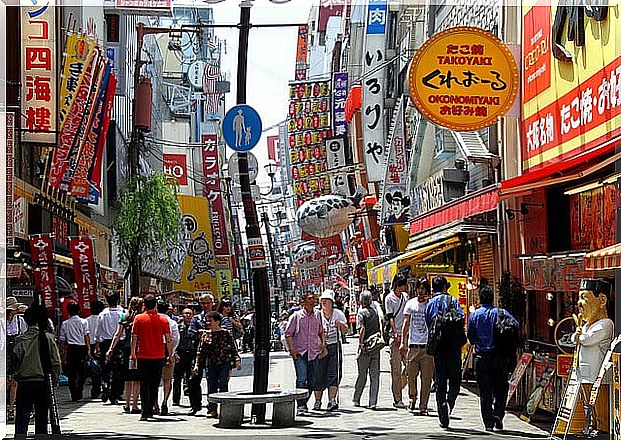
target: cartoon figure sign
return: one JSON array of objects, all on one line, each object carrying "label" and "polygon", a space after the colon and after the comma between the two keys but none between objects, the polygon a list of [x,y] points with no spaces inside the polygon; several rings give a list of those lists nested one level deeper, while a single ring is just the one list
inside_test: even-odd
[{"label": "cartoon figure sign", "polygon": [[406,223],[409,219],[410,197],[405,195],[400,191],[396,191],[392,193],[388,192],[384,196],[387,207],[385,211],[385,216],[382,222],[384,225]]},{"label": "cartoon figure sign", "polygon": [[248,151],[255,147],[261,138],[262,130],[262,122],[257,112],[250,106],[243,104],[235,106],[228,111],[225,116],[222,125],[222,132],[228,146],[234,150],[243,152]]},{"label": "cartoon figure sign", "polygon": [[180,195],[178,197],[180,210],[182,214],[181,222],[183,226],[183,240],[186,251],[185,260],[179,283],[175,283],[175,289],[191,292],[212,291],[218,298],[221,294],[217,280],[217,270],[211,231],[209,203],[205,197],[199,197]]}]

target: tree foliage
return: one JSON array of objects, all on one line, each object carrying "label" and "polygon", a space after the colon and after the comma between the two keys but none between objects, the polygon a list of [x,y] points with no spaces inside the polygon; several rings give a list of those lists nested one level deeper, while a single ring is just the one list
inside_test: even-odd
[{"label": "tree foliage", "polygon": [[145,176],[141,175],[131,179],[121,193],[118,212],[114,227],[116,243],[119,251],[119,259],[122,264],[128,265],[133,257],[138,255],[155,254],[159,250],[163,250],[166,258],[172,260],[170,249],[165,243],[176,240],[180,225],[180,212],[177,197],[177,187],[170,184],[164,174],[160,172]]}]

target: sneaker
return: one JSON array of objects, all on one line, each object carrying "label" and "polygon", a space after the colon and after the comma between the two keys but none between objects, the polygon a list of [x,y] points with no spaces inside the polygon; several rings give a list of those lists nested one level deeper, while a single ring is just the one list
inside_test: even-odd
[{"label": "sneaker", "polygon": [[396,402],[393,403],[393,407],[401,409],[405,409],[406,407],[406,406],[401,399],[400,401]]},{"label": "sneaker", "polygon": [[339,406],[337,402],[336,401],[332,401],[328,403],[327,411],[330,412],[338,410]]},{"label": "sneaker", "polygon": [[180,406],[180,402],[174,402],[173,401],[172,406]]},{"label": "sneaker", "polygon": [[448,428],[449,426],[449,406],[447,402],[444,402],[438,409],[438,413],[439,417],[440,425],[443,428]]},{"label": "sneaker", "polygon": [[359,407],[361,406],[359,401],[352,401],[353,406],[355,407]]},{"label": "sneaker", "polygon": [[101,395],[101,399],[103,403],[105,403],[109,400],[108,399],[109,394],[107,390],[104,390]]},{"label": "sneaker", "polygon": [[377,405],[370,405],[369,404],[368,409],[376,411],[374,410],[377,410]]},{"label": "sneaker", "polygon": [[187,414],[189,416],[194,416],[201,410],[194,408],[190,410]]},{"label": "sneaker", "polygon": [[494,430],[494,428],[492,427],[486,427],[485,430],[487,432],[493,432]]},{"label": "sneaker", "polygon": [[297,414],[298,416],[302,416],[306,414],[308,412],[308,408],[305,406],[299,406],[297,409]]},{"label": "sneaker", "polygon": [[321,410],[321,405],[322,405],[321,401],[317,401],[317,399],[314,404],[313,409],[314,411],[318,411]]},{"label": "sneaker", "polygon": [[503,420],[501,418],[497,416],[493,416],[494,422],[494,428],[499,431],[502,431],[504,428],[503,424]]},{"label": "sneaker", "polygon": [[427,409],[420,409],[419,415],[422,416],[428,416],[429,414],[429,410]]}]

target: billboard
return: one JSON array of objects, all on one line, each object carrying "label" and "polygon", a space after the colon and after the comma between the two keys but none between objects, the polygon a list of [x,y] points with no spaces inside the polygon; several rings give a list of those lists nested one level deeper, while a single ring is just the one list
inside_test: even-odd
[{"label": "billboard", "polygon": [[[522,108],[522,171],[534,170],[575,157],[621,135],[621,59],[618,42],[621,35],[621,17],[610,6],[594,6],[589,14],[583,7],[558,7],[555,2],[540,2],[533,7],[523,7],[523,20],[522,85],[524,90]],[[574,38],[570,41],[567,26],[548,26],[556,21],[567,22],[567,10],[572,10],[571,22],[575,19]]]}]

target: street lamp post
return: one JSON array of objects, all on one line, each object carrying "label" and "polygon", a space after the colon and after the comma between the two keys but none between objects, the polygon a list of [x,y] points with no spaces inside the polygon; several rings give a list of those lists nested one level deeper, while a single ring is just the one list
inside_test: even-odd
[{"label": "street lamp post", "polygon": [[270,227],[271,226],[267,212],[264,209],[261,214],[261,217],[265,227],[268,245],[268,250],[270,255],[270,259],[272,270],[273,279],[274,293],[275,311],[278,316],[279,312],[279,296],[276,290],[278,287],[278,277],[275,258],[273,243]]}]

